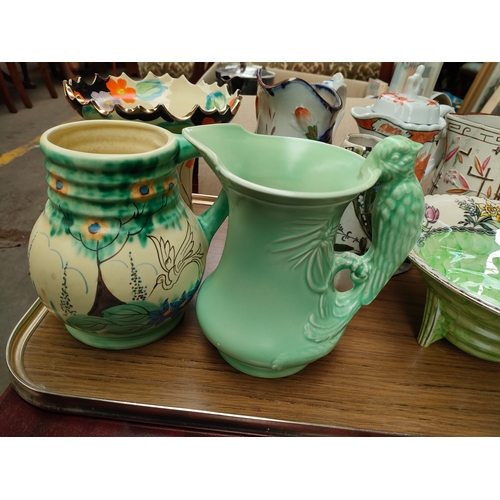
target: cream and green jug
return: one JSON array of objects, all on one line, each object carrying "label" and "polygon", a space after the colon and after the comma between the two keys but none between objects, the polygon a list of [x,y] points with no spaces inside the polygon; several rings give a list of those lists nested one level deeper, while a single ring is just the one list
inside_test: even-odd
[{"label": "cream and green jug", "polygon": [[199,219],[195,216],[180,196],[176,166],[192,156],[193,148],[183,149],[173,134],[159,127],[138,122],[92,120],[66,124],[51,129],[41,136],[40,146],[44,155],[49,187],[46,208],[35,224],[29,242],[30,274],[37,292],[44,304],[62,320],[71,334],[86,344],[107,349],[120,349],[137,347],[161,338],[179,322],[189,301],[196,291],[203,277],[209,241],[227,214],[223,198]]},{"label": "cream and green jug", "polygon": [[[381,141],[366,160],[352,152],[316,141],[253,134],[236,125],[222,124],[183,129],[183,137],[144,123],[92,121],[63,125],[47,131],[41,140],[50,187],[48,204],[33,229],[29,248],[30,272],[35,287],[44,304],[58,316],[75,337],[93,346],[115,349],[140,346],[163,337],[178,323],[189,300],[193,297],[202,281],[209,241],[229,213],[227,239],[219,266],[201,285],[196,301],[196,312],[202,331],[227,362],[246,374],[270,378],[292,375],[333,349],[358,308],[372,301],[408,254],[418,238],[424,209],[423,193],[413,172],[420,145],[402,137],[391,137]],[[358,194],[378,182],[380,186],[373,212],[373,244],[364,256],[334,252],[335,233],[345,208]],[[176,164],[202,155],[224,186],[214,206],[197,218],[178,195]],[[333,284],[336,273],[348,269],[353,283],[351,290],[338,292]]]}]

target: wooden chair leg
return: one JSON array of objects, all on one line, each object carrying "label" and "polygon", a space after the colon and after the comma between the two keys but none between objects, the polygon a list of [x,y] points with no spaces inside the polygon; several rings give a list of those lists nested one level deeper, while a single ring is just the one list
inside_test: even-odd
[{"label": "wooden chair leg", "polygon": [[12,100],[6,85],[3,75],[2,71],[0,71],[0,96],[5,103],[10,113],[17,113],[17,109]]},{"label": "wooden chair leg", "polygon": [[45,63],[39,62],[38,65],[45,83],[49,92],[50,96],[53,98],[57,98],[58,96],[57,92],[54,86],[48,70],[47,63]]},{"label": "wooden chair leg", "polygon": [[5,63],[8,69],[9,73],[16,88],[16,89],[20,96],[22,101],[27,108],[32,108],[33,106],[20,78],[17,70],[16,63],[11,62]]}]

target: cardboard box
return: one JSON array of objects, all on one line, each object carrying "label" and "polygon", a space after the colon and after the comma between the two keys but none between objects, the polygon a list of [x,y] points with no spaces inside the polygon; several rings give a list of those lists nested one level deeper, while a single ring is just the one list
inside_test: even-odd
[{"label": "cardboard box", "polygon": [[[277,74],[273,82],[276,83],[294,77],[301,78],[309,83],[322,83],[323,81],[331,79],[332,75],[327,76],[323,75],[309,73],[305,73],[286,70],[266,66],[266,69]],[[347,87],[347,97],[365,97],[368,84],[367,82],[349,79],[344,79]],[[214,63],[202,76],[199,80],[203,80],[209,84],[217,81],[216,74],[216,69],[220,66],[224,66],[231,63]]]}]

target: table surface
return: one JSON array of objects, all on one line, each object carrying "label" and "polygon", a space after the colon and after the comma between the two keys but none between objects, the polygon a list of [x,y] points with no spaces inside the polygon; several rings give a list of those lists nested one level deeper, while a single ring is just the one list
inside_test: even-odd
[{"label": "table surface", "polygon": [[[74,339],[55,316],[48,312],[27,337],[22,348],[12,343],[11,364],[16,375],[14,386],[23,398],[40,407],[58,411],[211,432],[268,435],[377,435],[480,436],[500,435],[500,365],[471,357],[443,339],[424,349],[416,343],[425,301],[425,287],[418,270],[414,267],[407,272],[392,278],[373,303],[361,309],[349,324],[344,335],[331,353],[292,376],[280,379],[261,379],[242,374],[227,364],[204,336],[196,320],[194,299],[189,305],[185,317],[176,329],[162,339],[142,348],[116,352],[100,350],[85,345]],[[209,251],[206,274],[213,272],[221,256],[227,227],[227,220],[214,238]],[[207,207],[196,206],[196,212]]]}]

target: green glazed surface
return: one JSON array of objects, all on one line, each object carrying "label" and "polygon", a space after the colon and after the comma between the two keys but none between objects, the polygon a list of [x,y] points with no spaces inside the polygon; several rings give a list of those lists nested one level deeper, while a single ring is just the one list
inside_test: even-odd
[{"label": "green glazed surface", "polygon": [[[413,173],[416,156],[421,147],[403,137],[389,138],[381,142],[367,160],[342,148],[303,139],[250,134],[236,124],[184,129],[183,134],[201,153],[221,181],[229,202],[229,222],[225,247],[219,266],[204,282],[197,297],[196,310],[200,326],[207,337],[233,367],[250,375],[269,378],[288,376],[301,370],[309,363],[329,353],[337,343],[351,318],[362,305],[370,303],[403,261],[418,238],[424,206],[422,190]],[[361,192],[378,182],[380,187],[374,210],[374,230],[373,245],[363,257],[350,253],[336,254],[334,250],[335,237],[340,219],[347,205]],[[347,268],[354,284],[351,290],[339,293],[334,286],[335,274]]]},{"label": "green glazed surface", "polygon": [[440,273],[451,282],[468,292],[491,303],[500,309],[500,246],[495,239],[488,234],[457,232],[452,232],[442,234],[436,234],[429,237],[420,252],[420,256],[436,271]]},{"label": "green glazed surface", "polygon": [[462,195],[430,195],[425,198],[426,207],[421,236],[410,257],[420,270],[427,286],[427,297],[422,324],[417,339],[419,344],[425,347],[444,337],[463,351],[480,358],[500,362],[500,238],[500,202]]},{"label": "green glazed surface", "polygon": [[184,314],[184,309],[199,287],[204,271],[209,241],[228,212],[224,195],[201,219],[195,216],[179,195],[176,164],[198,154],[194,147],[181,144],[175,135],[152,125],[120,121],[84,121],[59,126],[49,130],[42,137],[40,143],[47,171],[48,199],[44,210],[32,229],[28,250],[30,273],[34,287],[44,304],[66,325],[69,332],[81,341],[95,347],[110,349],[121,349],[137,347],[158,339],[174,328]]}]

